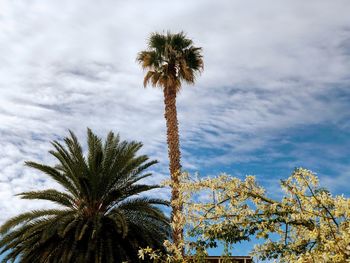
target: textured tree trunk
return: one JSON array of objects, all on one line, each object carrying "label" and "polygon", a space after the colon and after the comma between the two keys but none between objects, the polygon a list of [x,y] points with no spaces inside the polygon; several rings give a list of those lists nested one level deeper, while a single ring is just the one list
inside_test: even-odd
[{"label": "textured tree trunk", "polygon": [[[176,89],[164,89],[165,117],[166,121],[168,150],[169,162],[170,163],[169,168],[172,184],[171,202],[178,201],[179,195],[179,178],[181,170],[180,159],[181,159],[179,139],[179,135],[177,115],[176,102]],[[173,229],[172,235],[174,244],[178,245],[183,238],[183,231],[182,227]],[[173,223],[174,215],[180,213],[182,209],[182,204],[178,203],[172,205],[172,221]]]}]

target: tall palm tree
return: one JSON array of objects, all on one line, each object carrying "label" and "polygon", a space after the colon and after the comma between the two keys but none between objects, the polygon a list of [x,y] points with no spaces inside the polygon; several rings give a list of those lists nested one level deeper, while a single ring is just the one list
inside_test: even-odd
[{"label": "tall palm tree", "polygon": [[27,161],[28,166],[43,172],[54,180],[62,187],[62,191],[51,189],[27,192],[19,194],[23,199],[34,199],[47,200],[59,205],[59,208],[36,210],[18,215],[4,223],[0,229],[1,237],[0,241],[1,253],[9,253],[2,262],[8,262],[20,259],[20,262],[57,263],[87,263],[124,262],[138,262],[137,254],[139,247],[149,246],[156,249],[163,248],[162,243],[170,234],[169,220],[157,205],[169,205],[165,200],[137,196],[151,189],[157,189],[158,185],[146,185],[138,182],[152,174],[143,172],[157,161],[149,161],[147,155],[137,155],[138,150],[142,147],[142,143],[122,141],[110,131],[104,144],[92,131],[88,129],[88,154],[84,157],[82,148],[74,134],[70,131],[70,136],[64,139],[65,146],[56,141],[52,143],[54,150],[49,152],[58,160],[58,165],[52,166]]},{"label": "tall palm tree", "polygon": [[[189,84],[194,84],[196,75],[203,70],[203,64],[201,48],[193,46],[193,41],[187,38],[183,32],[172,34],[169,32],[166,34],[152,33],[148,43],[148,49],[139,53],[136,59],[147,72],[144,78],[144,88],[150,83],[154,87],[158,87],[162,89],[164,94],[165,114],[167,132],[168,154],[170,163],[169,168],[172,181],[172,193],[171,198],[172,204],[172,217],[182,210],[182,205],[175,201],[179,198],[178,184],[179,186],[179,174],[181,169],[180,158],[179,134],[176,104],[176,97],[181,88],[182,81]],[[177,244],[182,239],[183,229],[174,229],[172,234],[174,243]]]}]

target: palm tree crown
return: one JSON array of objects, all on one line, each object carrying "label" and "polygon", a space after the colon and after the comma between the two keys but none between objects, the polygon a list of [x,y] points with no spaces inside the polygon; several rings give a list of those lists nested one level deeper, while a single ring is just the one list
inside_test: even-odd
[{"label": "palm tree crown", "polygon": [[146,155],[137,155],[138,150],[142,147],[142,143],[122,141],[110,131],[104,144],[92,131],[88,129],[88,155],[84,157],[82,148],[75,135],[71,132],[69,137],[65,138],[65,146],[56,141],[52,143],[55,150],[49,152],[58,160],[58,165],[52,166],[27,161],[27,165],[44,173],[50,177],[63,187],[64,191],[53,189],[27,192],[19,194],[23,199],[34,199],[47,200],[59,204],[61,208],[37,210],[21,214],[5,222],[0,229],[1,238],[0,243],[1,253],[9,252],[3,262],[14,261],[19,258],[21,262],[60,262],[64,263],[75,262],[92,262],[96,263],[129,261],[138,263],[137,252],[139,247],[150,246],[154,248],[162,248],[162,244],[169,234],[169,220],[156,205],[169,205],[164,200],[136,196],[149,190],[158,188],[160,186],[137,183],[152,174],[143,172],[157,161],[149,161]]},{"label": "palm tree crown", "polygon": [[165,35],[157,33],[153,33],[150,38],[148,44],[148,50],[140,52],[137,57],[137,61],[141,64],[142,67],[148,71],[144,79],[144,87],[150,82],[155,87],[157,86],[166,89],[173,89],[173,91],[178,92],[181,87],[181,82],[184,81],[189,84],[193,84],[195,81],[195,77],[203,68],[203,62],[200,47],[194,47],[191,39],[186,38],[186,35],[182,32],[175,34],[169,32]]}]

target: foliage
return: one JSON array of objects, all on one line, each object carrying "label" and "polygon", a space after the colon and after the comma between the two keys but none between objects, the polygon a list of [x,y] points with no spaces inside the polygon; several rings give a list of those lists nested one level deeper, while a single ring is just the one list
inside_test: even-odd
[{"label": "foliage", "polygon": [[162,249],[164,240],[168,237],[170,228],[168,219],[157,205],[169,205],[165,200],[141,197],[137,196],[151,189],[158,189],[158,185],[146,185],[138,182],[142,179],[149,177],[151,173],[144,173],[147,168],[156,163],[156,161],[149,161],[147,155],[137,155],[142,143],[122,141],[110,131],[104,144],[92,131],[88,129],[88,156],[83,156],[83,150],[75,135],[71,131],[70,136],[64,139],[65,146],[55,140],[52,144],[55,150],[49,152],[58,160],[58,165],[52,166],[27,161],[26,165],[44,173],[59,184],[65,190],[61,191],[54,189],[27,192],[19,194],[20,198],[47,200],[57,204],[61,208],[37,210],[21,214],[5,222],[0,228],[0,232],[2,236],[0,241],[1,253],[9,252],[2,262],[9,262],[18,259],[22,262],[97,262],[118,262],[125,261],[138,262],[137,252],[140,246],[149,246],[155,249]]},{"label": "foliage", "polygon": [[[258,185],[253,176],[248,176],[243,180],[223,174],[215,178],[193,179],[185,175],[181,184],[181,189],[184,204],[183,217],[189,234],[198,239],[197,245],[205,249],[213,244],[215,240],[222,241],[228,244],[232,244],[245,240],[250,240],[251,236],[264,240],[263,244],[255,247],[253,254],[261,259],[273,259],[279,262],[324,262],[341,263],[350,261],[350,199],[343,196],[333,196],[325,189],[319,186],[318,178],[310,171],[302,168],[297,168],[287,180],[281,181],[281,186],[285,194],[280,200],[275,200],[268,197],[264,188]],[[185,258],[182,262],[186,262]]]},{"label": "foliage", "polygon": [[146,87],[148,83],[155,87],[159,87],[163,89],[172,89],[176,93],[180,90],[182,80],[189,84],[193,84],[195,81],[196,73],[201,71],[203,68],[203,62],[201,52],[201,48],[193,46],[193,41],[190,39],[182,32],[176,34],[166,33],[168,34],[153,33],[149,39],[148,44],[148,50],[142,51],[137,55],[137,61],[141,64],[142,68],[148,70],[144,80],[144,86]]}]

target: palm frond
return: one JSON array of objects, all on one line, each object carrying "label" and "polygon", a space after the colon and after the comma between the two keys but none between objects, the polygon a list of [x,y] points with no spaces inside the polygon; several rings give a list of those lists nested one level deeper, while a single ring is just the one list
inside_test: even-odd
[{"label": "palm frond", "polygon": [[169,32],[162,34],[156,32],[152,33],[148,41],[148,49],[138,53],[136,60],[141,64],[142,68],[148,70],[144,78],[144,88],[150,83],[154,87],[159,87],[165,89],[171,89],[176,93],[180,91],[181,87],[181,82],[184,81],[189,84],[193,84],[197,75],[203,70],[203,62],[202,49],[198,47],[193,46],[193,41],[187,37],[184,32],[173,34]]},{"label": "palm frond", "polygon": [[30,212],[24,213],[12,218],[4,223],[0,228],[0,234],[4,234],[8,232],[10,229],[15,227],[20,224],[24,223],[24,222],[33,220],[40,217],[45,217],[58,215],[63,214],[70,212],[70,210],[69,210],[49,209],[51,210],[34,210]]},{"label": "palm frond", "polygon": [[74,208],[75,206],[75,198],[70,195],[66,193],[60,192],[54,189],[47,189],[49,190],[37,191],[33,191],[16,194],[19,196],[23,199],[36,199],[52,201],[53,202],[70,208]]},{"label": "palm frond", "polygon": [[72,180],[67,177],[66,174],[61,173],[57,168],[54,168],[50,166],[41,164],[34,162],[29,161],[25,162],[26,166],[33,168],[40,171],[44,173],[50,177],[55,181],[58,183],[75,196],[78,196],[79,191],[78,189]]}]

